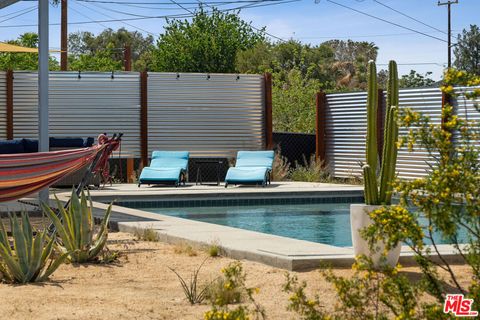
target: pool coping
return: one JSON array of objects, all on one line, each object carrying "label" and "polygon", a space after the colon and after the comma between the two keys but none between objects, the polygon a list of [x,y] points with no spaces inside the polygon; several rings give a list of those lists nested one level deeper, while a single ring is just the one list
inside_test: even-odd
[{"label": "pool coping", "polygon": [[[130,217],[134,221],[118,222],[119,231],[133,233],[138,230],[147,229],[153,229],[158,235],[160,241],[172,244],[186,243],[196,247],[205,248],[215,243],[220,247],[222,255],[235,259],[244,259],[258,262],[275,267],[292,271],[305,271],[318,268],[322,265],[329,265],[340,268],[350,268],[354,260],[353,247],[340,247],[268,234],[220,225],[163,215],[117,205],[113,205],[112,212]],[[451,245],[438,245],[439,250],[450,263],[462,263],[461,257]],[[95,216],[101,216],[108,206],[105,202],[108,198],[92,195]],[[410,265],[415,264],[414,254],[407,246],[403,246],[399,262],[403,265]],[[60,200],[65,201],[69,198],[65,195],[59,195]],[[151,197],[135,197],[137,201],[142,201]],[[115,196],[124,198],[120,193]]]}]

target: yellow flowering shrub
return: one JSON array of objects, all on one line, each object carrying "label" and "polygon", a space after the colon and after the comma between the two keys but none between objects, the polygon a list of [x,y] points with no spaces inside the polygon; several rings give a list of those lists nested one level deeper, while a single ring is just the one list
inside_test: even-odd
[{"label": "yellow flowering shrub", "polygon": [[[446,293],[459,292],[474,300],[472,310],[480,310],[480,124],[469,119],[462,118],[457,115],[453,106],[447,104],[442,111],[442,123],[437,125],[432,123],[428,117],[409,109],[402,110],[399,117],[399,125],[408,129],[406,136],[400,138],[397,147],[405,146],[410,152],[420,148],[428,154],[434,163],[425,177],[412,180],[397,179],[394,183],[394,191],[398,198],[398,204],[381,208],[370,213],[373,223],[362,232],[373,250],[375,242],[382,241],[386,244],[386,250],[396,247],[399,243],[410,247],[422,273],[422,279],[413,282],[402,273],[400,264],[393,268],[384,265],[378,270],[367,257],[357,257],[357,262],[353,265],[354,275],[350,277],[338,276],[330,270],[321,271],[322,276],[333,285],[338,301],[334,313],[326,312],[321,304],[321,296],[310,297],[305,293],[306,283],[299,283],[295,277],[288,276],[284,291],[290,294],[288,307],[303,320],[346,319],[394,319],[398,320],[429,319],[452,319],[454,315],[442,313]],[[467,98],[476,99],[480,96],[480,89],[457,88],[480,85],[480,77],[452,69],[445,73],[443,92],[453,97],[461,90]],[[438,236],[449,242],[473,275],[470,284],[459,283],[455,272],[444,258],[438,247]],[[437,269],[444,269],[446,276],[440,276]],[[420,298],[426,294],[430,297],[424,303]],[[446,287],[448,282],[453,286]]]},{"label": "yellow flowering shrub", "polygon": [[[265,319],[265,312],[262,306],[255,301],[254,294],[259,294],[259,288],[253,287],[247,287],[245,283],[246,279],[246,274],[240,261],[236,261],[231,263],[226,267],[221,270],[222,276],[213,283],[208,290],[206,295],[211,305],[211,309],[204,314],[204,320],[234,320]],[[244,303],[232,309],[228,305],[235,304],[239,304]]]}]

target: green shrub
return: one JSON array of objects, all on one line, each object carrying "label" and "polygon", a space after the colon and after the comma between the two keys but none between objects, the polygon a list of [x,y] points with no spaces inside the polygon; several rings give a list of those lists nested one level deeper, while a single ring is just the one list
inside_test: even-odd
[{"label": "green shrub", "polygon": [[218,257],[220,254],[220,247],[218,243],[216,242],[214,242],[209,245],[208,250],[207,250],[210,257]]},{"label": "green shrub", "polygon": [[272,74],[273,78],[272,97],[274,106],[273,110],[272,119],[274,131],[281,132],[288,132],[311,133],[315,133],[315,99],[316,93],[322,89],[322,83],[316,79],[310,79],[303,77],[301,71],[297,69],[293,69],[286,73],[285,79],[281,79],[283,74],[277,73]]},{"label": "green shrub", "polygon": [[281,150],[278,146],[276,152],[275,150],[275,155],[272,167],[272,180],[277,181],[282,181],[287,180],[288,177],[290,172],[290,165],[287,159],[281,155]]},{"label": "green shrub", "polygon": [[108,222],[110,217],[112,205],[110,205],[106,211],[100,226],[98,233],[94,236],[94,223],[92,215],[93,207],[90,199],[90,207],[87,198],[83,190],[80,199],[73,189],[72,191],[70,204],[66,210],[56,197],[57,205],[57,209],[60,213],[60,219],[57,215],[49,206],[42,204],[43,211],[52,221],[59,236],[59,245],[63,252],[69,252],[69,259],[73,262],[80,263],[97,260],[99,254],[105,246],[108,236]]},{"label": "green shrub", "polygon": [[34,236],[31,224],[26,213],[22,213],[21,224],[16,216],[9,216],[13,242],[13,251],[12,249],[3,223],[0,219],[0,272],[6,280],[16,283],[38,282],[46,280],[65,260],[68,256],[68,252],[62,254],[54,259],[53,252],[55,237],[49,237],[46,230],[39,232]]},{"label": "green shrub", "polygon": [[296,162],[296,166],[290,173],[290,177],[293,181],[314,182],[331,182],[332,178],[329,171],[326,167],[323,161],[316,159],[315,155],[312,155],[308,161],[304,155],[304,161],[303,166]]},{"label": "green shrub", "polygon": [[[321,274],[333,285],[339,302],[335,313],[329,315],[321,308],[319,299],[309,299],[304,292],[305,284],[298,284],[295,278],[287,278],[285,289],[290,295],[290,308],[304,319],[453,319],[453,315],[443,313],[443,306],[447,293],[460,293],[473,300],[472,309],[478,311],[480,307],[480,187],[480,122],[454,115],[454,108],[447,104],[442,110],[442,124],[433,124],[428,117],[408,109],[401,112],[398,123],[408,129],[408,134],[397,142],[399,148],[404,145],[410,150],[419,149],[433,159],[429,173],[424,177],[411,180],[395,179],[392,190],[399,196],[399,204],[383,207],[370,213],[372,224],[362,232],[372,248],[379,241],[383,241],[387,251],[401,243],[408,246],[413,253],[421,272],[421,278],[412,280],[400,273],[401,267],[391,268],[384,264],[381,269],[375,269],[372,262],[360,256],[354,266],[355,272],[352,277],[340,277],[327,270]],[[451,69],[445,75],[444,93],[455,96],[454,85],[469,99],[478,99],[480,92],[463,87],[480,85],[480,77]],[[439,248],[434,232],[450,243],[451,247],[464,266],[460,272],[473,275],[470,281],[459,281],[459,271],[454,269]]]},{"label": "green shrub", "polygon": [[419,298],[422,291],[422,281],[415,285],[404,275],[398,272],[399,268],[392,268],[385,264],[381,270],[373,269],[373,262],[363,257],[359,257],[353,267],[355,271],[354,275],[348,278],[335,275],[331,270],[327,269],[321,272],[322,277],[333,285],[338,301],[334,312],[326,311],[322,304],[319,296],[310,297],[304,292],[307,286],[305,282],[299,283],[297,278],[287,274],[287,280],[284,286],[284,291],[290,294],[288,309],[295,312],[302,320],[346,320],[369,319],[375,320],[398,319],[445,319],[449,316],[442,313],[442,309],[431,303],[420,303]]},{"label": "green shrub", "polygon": [[[252,315],[255,319],[265,319],[265,312],[262,306],[257,303],[253,297],[254,293],[258,293],[259,289],[245,286],[246,275],[239,260],[231,263],[226,267],[222,269],[223,276],[217,279],[209,285],[206,294],[206,298],[211,302],[211,309],[204,314],[204,320],[231,319],[245,320],[250,319]],[[233,309],[228,308],[228,304],[236,304],[243,302],[247,302],[254,306],[252,310],[248,306],[240,305]]]}]

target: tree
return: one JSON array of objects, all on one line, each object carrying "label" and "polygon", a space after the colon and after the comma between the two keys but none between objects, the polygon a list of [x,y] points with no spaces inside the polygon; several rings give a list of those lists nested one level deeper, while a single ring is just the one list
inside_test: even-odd
[{"label": "tree", "polygon": [[100,50],[96,53],[91,55],[87,54],[82,54],[76,57],[71,57],[69,65],[69,69],[73,70],[86,71],[108,71],[123,70],[123,65],[121,59],[120,61],[113,58],[116,52],[113,44],[109,43],[103,50]]},{"label": "tree", "polygon": [[132,58],[134,70],[142,71],[149,68],[151,61],[151,51],[154,47],[153,42],[153,37],[150,35],[145,37],[138,31],[129,31],[122,27],[116,31],[110,29],[106,29],[96,36],[90,32],[77,32],[69,35],[70,70],[89,70],[102,71],[123,70],[124,50],[125,45],[130,45],[132,52]]},{"label": "tree", "polygon": [[181,72],[216,72],[231,73],[236,72],[235,60],[238,52],[244,50],[252,48],[264,38],[262,31],[257,31],[248,23],[242,20],[237,13],[223,13],[215,9],[208,13],[200,5],[191,22],[187,20],[166,20],[165,33],[160,36],[153,54],[154,61],[152,65],[154,71]]},{"label": "tree", "polygon": [[432,86],[436,82],[432,79],[428,77],[433,73],[431,72],[427,72],[423,75],[419,74],[415,70],[411,70],[409,74],[407,75],[402,75],[402,76],[399,82],[399,86],[402,88],[410,88],[427,87]]},{"label": "tree", "polygon": [[275,131],[289,132],[314,133],[315,127],[315,94],[322,89],[322,83],[315,79],[307,79],[302,76],[300,70],[296,69],[292,69],[288,73],[285,81],[280,81],[280,73],[273,73],[273,80],[272,96],[273,102],[273,126]]},{"label": "tree", "polygon": [[[0,70],[38,70],[38,53],[0,53]],[[20,46],[32,48],[38,48],[38,35],[35,33],[24,33],[16,40],[7,41],[7,43]],[[49,62],[50,66],[50,70],[59,70],[58,61],[54,58],[50,56]]]},{"label": "tree", "polygon": [[331,84],[333,79],[331,75],[331,65],[333,62],[333,52],[331,48],[325,45],[313,46],[304,44],[295,40],[288,40],[290,41],[273,44],[265,42],[259,42],[254,48],[237,53],[237,68],[239,72],[256,73],[262,73],[267,71],[280,74],[277,78],[282,81],[286,81],[288,75],[291,70],[296,70],[301,72],[302,77],[309,79],[316,79],[322,82]]},{"label": "tree", "polygon": [[250,49],[245,50],[237,52],[236,61],[236,68],[238,72],[243,73],[253,73],[260,74],[266,72],[273,72],[274,66],[274,60],[272,52],[274,45],[266,41],[259,41],[255,46]]},{"label": "tree", "polygon": [[470,30],[463,29],[462,34],[459,34],[457,40],[457,44],[454,48],[455,61],[454,63],[455,67],[461,70],[478,75],[480,75],[480,28],[476,25],[470,25]]},{"label": "tree", "polygon": [[334,69],[337,74],[337,86],[351,89],[355,88],[360,89],[365,89],[367,82],[367,65],[370,60],[376,61],[378,52],[378,48],[373,42],[359,42],[351,40],[344,41],[342,40],[332,40],[324,43],[333,49],[335,62]]}]

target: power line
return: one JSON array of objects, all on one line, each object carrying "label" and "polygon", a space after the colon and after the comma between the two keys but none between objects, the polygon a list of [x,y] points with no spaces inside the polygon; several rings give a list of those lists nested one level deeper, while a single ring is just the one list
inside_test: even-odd
[{"label": "power line", "polygon": [[[267,35],[282,42],[286,42],[287,41],[279,37],[269,33],[264,30],[264,28],[260,29],[250,24],[250,27],[257,31],[262,32]],[[205,3],[200,0],[197,0],[200,4]],[[211,8],[213,8],[213,7],[207,4],[205,4]],[[287,1],[290,2],[292,1]],[[170,0],[172,1],[174,0]],[[294,0],[296,1],[298,0]]]},{"label": "power line", "polygon": [[4,15],[0,16],[0,18],[2,18],[13,15],[19,13],[23,12],[24,11],[28,11],[28,10],[33,8],[37,8],[36,4],[35,6],[30,7],[21,9]]},{"label": "power line", "polygon": [[[71,6],[71,4],[69,5],[70,9],[84,17],[90,20],[91,21],[95,21],[88,16],[82,13],[81,11],[77,10]],[[96,23],[106,29],[110,28],[104,24],[100,22]],[[83,4],[78,4],[81,5]]]},{"label": "power line", "polygon": [[432,29],[442,33],[446,34],[448,33],[444,31],[428,24],[422,21],[404,13],[385,4],[377,0],[374,0],[374,2],[395,12],[410,19],[419,23]]},{"label": "power line", "polygon": [[406,33],[401,33],[381,34],[359,35],[354,35],[326,36],[294,36],[294,38],[303,39],[338,39],[343,38],[347,39],[358,38],[365,38],[380,37],[401,36],[411,35],[415,35],[418,33],[412,32],[404,32]]},{"label": "power line", "polygon": [[[188,13],[190,14],[181,14],[163,15],[143,17],[124,18],[99,20],[73,22],[67,23],[70,25],[77,25],[97,23],[121,22],[132,21],[136,21],[152,19],[162,19],[171,18],[176,19],[193,17],[195,15]],[[26,24],[20,25],[12,25],[0,26],[2,28],[7,28],[28,27],[36,27],[38,24]],[[299,0],[281,1],[274,1],[280,3],[272,3],[271,5],[281,4],[295,1],[301,1]],[[240,8],[232,8],[228,9],[217,10],[220,12],[225,12],[234,10],[238,10]],[[49,26],[56,26],[60,25],[60,23],[50,23]],[[253,8],[259,6],[265,6],[263,5],[256,5],[249,8]],[[89,2],[94,2],[93,0]],[[81,1],[86,2],[85,0]]]},{"label": "power line", "polygon": [[332,0],[327,0],[327,1],[336,5],[347,9],[361,14],[380,21],[408,30],[425,36],[434,39],[444,42],[448,42],[446,40],[427,34],[427,33],[416,30],[396,23],[376,16],[370,14],[356,9],[336,2]]},{"label": "power line", "polygon": [[[121,4],[147,5],[172,5],[172,2],[134,2],[128,1],[122,2],[124,1],[104,0],[77,0],[77,1],[93,3]],[[272,2],[281,2],[284,0],[233,0],[229,1],[204,1],[203,3],[207,5],[211,5],[215,6],[221,4],[232,4],[249,3]],[[194,5],[199,2],[192,1],[176,1],[176,5],[180,4],[185,5]]]},{"label": "power line", "polygon": [[37,10],[37,6],[33,6],[35,7],[32,7],[26,11],[23,12],[8,18],[1,21],[0,22],[1,23],[2,23],[23,15],[33,11]]},{"label": "power line", "polygon": [[[137,8],[141,9],[158,10],[178,10],[178,8],[176,7],[171,7],[170,4],[166,7],[156,7],[152,6],[140,5],[127,3],[121,4],[122,6]],[[216,7],[225,6],[231,5],[231,3],[219,3],[215,5]],[[186,7],[189,9],[193,9],[194,10],[198,8],[196,7]],[[78,0],[76,1],[80,1],[82,0]],[[116,4],[119,5],[121,5],[120,4]],[[259,1],[254,1],[257,2]]]},{"label": "power line", "polygon": [[[147,30],[141,28],[137,26],[131,24],[127,22],[121,21],[124,24],[134,28],[138,29],[147,33],[151,35],[158,35]],[[104,8],[104,7],[97,4],[92,4],[101,9],[106,10],[111,10],[107,8]],[[92,11],[96,11],[81,3],[77,3],[80,5]],[[99,13],[108,18],[113,19],[113,17],[101,12]],[[143,16],[144,18],[148,18],[149,17]]]},{"label": "power line", "polygon": [[[402,66],[409,66],[426,65],[435,65],[443,67],[445,65],[444,63],[428,62],[420,62],[418,63],[397,63],[397,65]],[[389,65],[388,63],[377,63],[377,66],[384,66]]]},{"label": "power line", "polygon": [[170,0],[172,3],[178,6],[182,9],[192,14],[194,14],[194,12],[189,9],[185,8],[181,3],[177,2],[174,0]]},{"label": "power line", "polygon": [[[195,15],[190,14],[179,14],[163,15],[143,17],[128,18],[112,19],[99,20],[83,21],[69,22],[68,25],[77,25],[97,23],[121,22],[125,23],[127,21],[136,21],[152,19],[175,19],[190,18]],[[37,24],[16,24],[14,25],[0,26],[2,28],[16,28],[33,27],[37,27]],[[230,9],[217,10],[220,12],[225,12],[234,10],[238,10],[238,8],[232,8]],[[61,24],[57,22],[55,23],[50,23],[49,26],[57,26]],[[291,0],[289,1],[281,1],[281,3],[285,3],[295,1],[301,1],[299,0]],[[279,0],[274,2],[280,2]],[[249,8],[254,8],[253,6]]]}]

